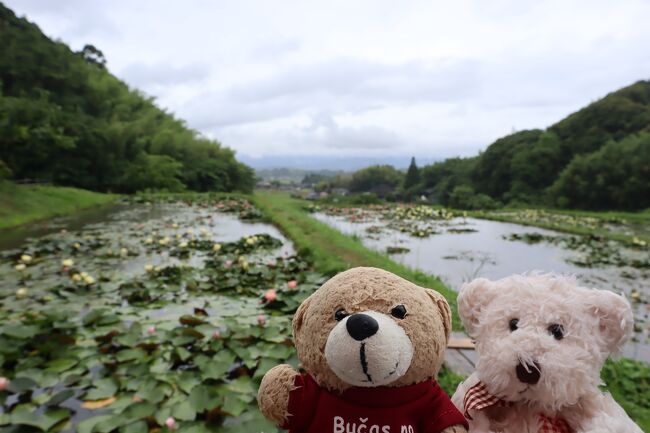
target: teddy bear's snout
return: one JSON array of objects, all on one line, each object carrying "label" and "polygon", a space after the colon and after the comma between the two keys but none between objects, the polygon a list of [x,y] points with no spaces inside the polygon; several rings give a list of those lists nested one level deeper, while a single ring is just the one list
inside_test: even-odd
[{"label": "teddy bear's snout", "polygon": [[346,323],[346,327],[347,331],[351,337],[358,341],[361,341],[377,333],[379,326],[378,322],[372,317],[366,314],[360,313],[356,313],[349,317]]},{"label": "teddy bear's snout", "polygon": [[541,369],[538,363],[534,362],[531,364],[525,364],[520,361],[516,367],[516,374],[518,379],[523,383],[534,385],[538,383],[541,375]]}]

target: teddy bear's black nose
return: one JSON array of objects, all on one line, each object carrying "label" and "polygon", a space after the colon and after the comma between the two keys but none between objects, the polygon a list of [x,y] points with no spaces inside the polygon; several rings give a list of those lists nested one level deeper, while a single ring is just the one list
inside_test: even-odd
[{"label": "teddy bear's black nose", "polygon": [[521,382],[533,385],[538,383],[541,374],[541,370],[538,363],[534,361],[533,365],[523,365],[520,361],[516,368],[517,377]]},{"label": "teddy bear's black nose", "polygon": [[360,313],[350,315],[346,323],[346,327],[348,332],[351,337],[358,341],[361,341],[375,334],[378,330],[379,326],[377,321],[369,315]]}]

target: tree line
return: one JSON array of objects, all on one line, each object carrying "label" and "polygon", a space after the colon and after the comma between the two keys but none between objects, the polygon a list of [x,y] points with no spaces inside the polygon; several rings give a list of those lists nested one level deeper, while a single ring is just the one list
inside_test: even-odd
[{"label": "tree line", "polygon": [[251,191],[254,185],[254,171],[236,160],[234,152],[216,141],[205,138],[168,112],[156,106],[154,100],[135,89],[131,89],[106,69],[106,59],[98,48],[88,44],[80,52],[73,52],[67,45],[48,39],[36,25],[16,16],[11,10],[0,4],[0,117],[0,175],[17,179],[33,179],[99,191],[132,192],[149,189],[177,191],[186,189],[200,191]]},{"label": "tree line", "polygon": [[566,208],[639,210],[650,208],[650,81],[640,81],[602,98],[545,130],[523,130],[498,139],[479,155],[467,158],[452,158],[419,168],[413,158],[406,173],[389,166],[374,166],[360,170],[349,176],[339,176],[320,183],[319,188],[344,187],[353,192],[373,193],[382,198],[409,201],[423,198],[443,205],[469,209],[492,208],[504,205],[537,205]]}]

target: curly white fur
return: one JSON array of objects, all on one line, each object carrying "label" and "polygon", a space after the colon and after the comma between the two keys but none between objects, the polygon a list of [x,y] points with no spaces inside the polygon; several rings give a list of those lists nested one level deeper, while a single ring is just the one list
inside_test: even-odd
[{"label": "curly white fur", "polygon": [[[451,401],[462,411],[465,392],[480,380],[485,384],[491,394],[514,404],[510,408],[494,407],[476,413],[470,423],[470,432],[537,433],[539,414],[564,419],[575,432],[642,433],[612,397],[599,391],[601,369],[608,356],[619,353],[623,345],[632,333],[633,317],[629,303],[621,296],[608,291],[579,287],[574,278],[543,274],[513,275],[497,281],[478,279],[463,286],[458,297],[459,314],[467,330],[476,341],[478,360],[475,373],[458,387]],[[540,374],[539,381],[533,384],[525,383],[517,379],[516,368],[519,363],[526,366],[539,365]],[[555,338],[549,328],[553,325],[560,325],[564,331],[561,339]],[[517,319],[515,331],[510,329],[512,319]]]}]

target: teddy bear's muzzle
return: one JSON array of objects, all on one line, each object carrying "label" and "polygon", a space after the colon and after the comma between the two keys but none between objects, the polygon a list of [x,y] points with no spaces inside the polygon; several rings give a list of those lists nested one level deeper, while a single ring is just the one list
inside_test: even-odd
[{"label": "teddy bear's muzzle", "polygon": [[337,324],[331,331],[326,343],[324,355],[329,366],[339,379],[350,385],[365,387],[372,387],[386,385],[396,380],[405,374],[410,366],[413,355],[413,344],[403,329],[392,318],[380,312],[369,310],[356,313],[346,317]]}]

